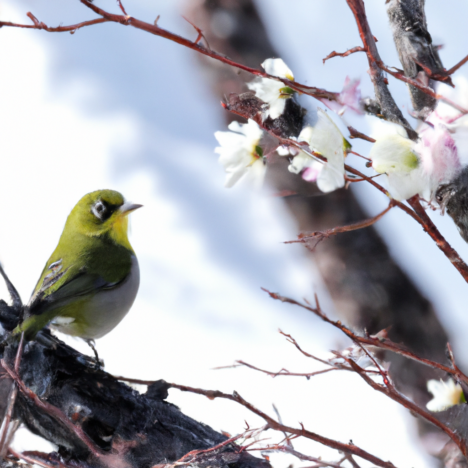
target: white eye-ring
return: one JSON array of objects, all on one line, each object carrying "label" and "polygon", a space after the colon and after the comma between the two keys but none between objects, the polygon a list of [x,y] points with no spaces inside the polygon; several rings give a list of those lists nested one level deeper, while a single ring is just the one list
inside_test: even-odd
[{"label": "white eye-ring", "polygon": [[104,214],[106,213],[107,209],[105,205],[100,200],[94,204],[92,208],[92,211],[95,216],[99,219],[102,220]]}]

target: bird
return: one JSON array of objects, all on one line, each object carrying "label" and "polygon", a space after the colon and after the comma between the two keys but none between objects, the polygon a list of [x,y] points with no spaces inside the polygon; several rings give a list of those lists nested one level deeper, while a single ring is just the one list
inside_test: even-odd
[{"label": "bird", "polygon": [[90,344],[110,332],[120,323],[132,306],[139,288],[140,276],[137,258],[128,238],[128,215],[143,205],[128,203],[119,192],[112,190],[99,190],[87,194],[81,198],[69,214],[57,246],[45,266],[29,301],[24,310],[24,319],[12,332],[13,337],[23,335],[28,340],[34,339],[38,332],[47,326],[69,335],[82,338]]}]

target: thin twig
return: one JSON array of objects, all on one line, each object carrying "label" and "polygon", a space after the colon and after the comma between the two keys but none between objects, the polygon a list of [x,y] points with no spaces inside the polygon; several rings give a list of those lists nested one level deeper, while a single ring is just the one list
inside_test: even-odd
[{"label": "thin twig", "polygon": [[428,411],[420,407],[415,403],[408,399],[400,393],[399,393],[387,377],[384,381],[385,386],[378,383],[368,376],[364,369],[363,369],[354,361],[348,358],[344,358],[348,363],[365,382],[374,389],[390,398],[437,427],[442,430],[445,434],[449,436],[458,447],[464,456],[468,457],[468,449],[464,442],[463,437],[458,434],[456,430],[453,430],[439,420]]},{"label": "thin twig", "polygon": [[[13,381],[11,385],[7,406],[0,430],[0,458],[4,458],[7,453],[9,447],[9,443],[12,435],[9,431],[18,391],[17,384]],[[15,359],[14,366],[15,371],[18,375],[24,344],[24,333],[22,331]]]},{"label": "thin twig", "polygon": [[[351,150],[350,149],[349,153],[357,156],[371,163],[372,161],[371,159],[365,156],[361,155],[361,154]],[[369,166],[365,165],[367,166],[365,167],[371,167]],[[380,175],[382,174],[378,174],[376,175]],[[374,177],[373,175],[372,177]]]},{"label": "thin twig", "polygon": [[[262,288],[272,298],[279,301],[292,304],[300,307],[311,312],[327,323],[342,331],[346,335],[354,342],[358,342],[367,346],[372,346],[399,354],[426,366],[453,375],[468,385],[468,377],[457,368],[455,369],[425,358],[420,357],[402,345],[395,343],[386,337],[368,335],[364,336],[357,335],[340,321],[334,321],[324,314],[320,307],[316,297],[317,306],[313,307],[302,303],[290,298],[272,292]],[[280,331],[280,333],[287,337],[289,341],[295,345],[301,353],[306,356],[313,357],[300,348],[299,344],[291,336]]]},{"label": "thin twig", "polygon": [[310,461],[316,463],[313,468],[325,467],[342,468],[342,462],[349,458],[344,457],[337,462],[330,462],[323,460],[319,458],[304,454],[295,450],[291,447],[278,444],[266,447],[254,450],[261,450],[267,452],[284,452],[294,456],[299,459],[303,461]]},{"label": "thin twig", "polygon": [[[460,273],[467,283],[468,281],[468,265],[463,261],[459,255],[448,243],[432,222],[423,209],[415,203],[408,200],[414,211],[403,203],[392,199],[393,203],[418,222],[429,235],[435,240],[437,245]],[[303,141],[299,142],[289,138],[285,138],[279,135],[277,131],[269,126],[268,121],[263,121],[259,114],[252,115],[238,106],[222,102],[222,106],[227,110],[247,119],[253,119],[260,127],[273,136],[284,146],[292,146],[312,157],[314,159],[326,164],[327,160],[323,155],[312,150],[307,143]],[[372,185],[389,198],[391,197],[387,190],[370,177],[358,170],[346,164],[344,166],[345,170],[352,174],[357,175]]]},{"label": "thin twig", "polygon": [[1,359],[0,362],[2,366],[9,375],[14,381],[21,392],[22,393],[36,404],[36,406],[64,425],[68,429],[74,433],[86,446],[94,456],[98,457],[105,454],[102,450],[94,444],[94,443],[84,431],[81,426],[73,424],[68,418],[60,409],[41,399],[31,390],[23,382],[15,371],[8,366],[4,359]]},{"label": "thin twig", "polygon": [[350,463],[351,464],[353,468],[361,468],[359,464],[356,462],[352,456],[353,455],[347,454],[345,457]]},{"label": "thin twig", "polygon": [[407,200],[410,205],[414,210],[422,221],[421,223],[424,229],[435,242],[439,248],[459,272],[467,283],[468,281],[468,265],[463,261],[459,255],[444,238],[421,205],[420,200],[418,195],[416,195]]},{"label": "thin twig", "polygon": [[33,21],[33,25],[20,24],[7,21],[0,21],[0,27],[12,27],[16,28],[29,29],[44,30],[48,32],[69,32],[73,33],[77,30],[87,26],[91,26],[108,22],[108,20],[104,18],[98,18],[93,20],[81,22],[76,24],[66,26],[50,27],[42,22],[38,21],[36,17],[30,12],[26,15]]},{"label": "thin twig", "polygon": [[[383,75],[382,71],[386,72],[395,78],[419,89],[435,99],[443,101],[456,109],[463,114],[468,113],[468,109],[465,109],[449,99],[437,93],[431,88],[416,79],[409,78],[400,70],[395,69],[393,70],[384,64],[380,57],[375,43],[375,39],[371,32],[370,27],[368,23],[363,0],[346,0],[355,17],[356,21],[366,54],[367,54],[370,67],[370,75],[374,85],[376,96],[382,108],[385,118],[402,125],[407,129],[409,137],[414,140],[417,139],[417,134],[409,124],[397,106],[387,87],[386,79]],[[434,76],[429,69],[427,70],[429,77],[443,81],[447,80],[448,74]]]},{"label": "thin twig", "polygon": [[263,77],[282,82],[287,86],[299,93],[309,95],[318,99],[327,99],[333,101],[339,101],[339,93],[335,92],[331,92],[317,87],[309,86],[286,79],[270,75],[262,71],[239,63],[202,45],[189,40],[162,28],[158,27],[158,22],[152,23],[148,23],[137,19],[126,14],[122,15],[110,13],[100,8],[88,0],[80,0],[80,2],[100,16],[98,19],[83,22],[68,26],[50,27],[41,22],[36,19],[33,25],[28,25],[10,22],[0,22],[0,26],[44,30],[50,32],[72,32],[83,27],[108,22],[112,22],[136,28],[157,36],[164,38],[231,66],[247,72],[255,76]]},{"label": "thin twig", "polygon": [[122,0],[117,0],[118,5],[120,9],[125,16],[129,16],[128,15],[121,1]]},{"label": "thin twig", "polygon": [[[382,377],[384,385],[375,381],[369,376],[368,371],[359,366],[354,360],[341,354],[340,357],[345,360],[350,367],[369,385],[374,389],[384,394],[411,411],[417,414],[443,431],[455,442],[465,456],[468,456],[468,449],[465,444],[463,438],[455,431],[450,428],[440,421],[429,412],[408,399],[396,390],[390,380],[386,371],[382,369],[373,356],[363,345],[371,345],[387,349],[389,348],[380,344],[387,342],[396,345],[383,337],[362,337],[357,335],[339,321],[336,322],[328,318],[321,309],[317,299],[315,308],[300,303],[294,300],[268,291],[264,289],[272,298],[285,302],[297,305],[312,312],[326,322],[332,325],[340,330],[354,342],[370,358]],[[463,375],[455,365],[449,372],[458,376]],[[429,361],[416,356],[416,360],[427,365]],[[407,357],[415,356],[407,350],[405,353],[399,352]],[[431,367],[440,368],[440,365],[431,365]],[[297,344],[295,345],[305,354]]]},{"label": "thin twig", "polygon": [[391,209],[395,206],[394,200],[391,200],[387,208],[377,215],[373,217],[366,220],[350,224],[351,225],[341,226],[337,227],[323,231],[319,231],[307,234],[303,233],[299,234],[298,239],[284,242],[285,244],[300,243],[308,243],[310,240],[317,239],[317,243],[315,244],[314,248],[323,240],[332,236],[342,233],[348,232],[365,228],[370,226],[374,224],[384,216]]},{"label": "thin twig", "polygon": [[187,392],[203,395],[210,399],[221,398],[233,401],[247,408],[248,410],[264,419],[272,429],[304,437],[345,453],[349,453],[352,455],[357,456],[383,468],[395,468],[391,462],[385,461],[373,455],[361,448],[353,444],[347,444],[333,440],[307,430],[301,425],[301,429],[290,427],[280,423],[245,400],[236,391],[231,395],[215,390],[207,390],[170,383],[170,388],[175,388]]},{"label": "thin twig", "polygon": [[355,47],[350,49],[343,53],[339,53],[335,51],[331,52],[328,56],[323,59],[322,58],[324,65],[327,60],[328,60],[334,57],[346,57],[354,53],[359,52],[365,52],[365,48],[361,46],[357,46]]},{"label": "thin twig", "polygon": [[338,370],[343,370],[339,367],[335,367],[328,363],[331,367],[317,371],[308,373],[295,373],[291,372],[284,368],[277,372],[273,372],[262,369],[240,360],[236,361],[240,366],[247,367],[258,371],[266,374],[272,377],[285,376],[293,376],[304,377],[308,380],[314,376],[323,374],[331,371]]},{"label": "thin twig", "polygon": [[375,139],[368,136],[361,132],[360,132],[353,127],[351,126],[349,126],[347,127],[350,133],[350,134],[349,138],[352,139],[358,138],[373,143],[375,143],[376,140]]},{"label": "thin twig", "polygon": [[446,75],[450,76],[462,66],[466,63],[468,62],[468,55],[450,69],[446,71]]},{"label": "thin twig", "polygon": [[380,106],[385,119],[404,126],[407,131],[410,138],[416,140],[418,135],[405,118],[396,103],[388,88],[388,83],[378,63],[381,63],[375,40],[368,23],[363,0],[346,0],[349,7],[354,15],[359,32],[369,63],[369,73],[374,86],[375,95]]}]

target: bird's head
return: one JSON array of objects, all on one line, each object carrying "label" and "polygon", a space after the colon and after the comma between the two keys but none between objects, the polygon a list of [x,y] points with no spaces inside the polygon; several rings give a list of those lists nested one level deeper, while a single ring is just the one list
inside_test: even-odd
[{"label": "bird's head", "polygon": [[142,205],[125,202],[124,197],[119,192],[111,190],[99,190],[87,194],[76,204],[69,216],[64,230],[70,229],[81,233],[91,237],[96,237],[107,235],[116,243],[131,249],[127,236],[128,226],[128,214],[142,206]]}]

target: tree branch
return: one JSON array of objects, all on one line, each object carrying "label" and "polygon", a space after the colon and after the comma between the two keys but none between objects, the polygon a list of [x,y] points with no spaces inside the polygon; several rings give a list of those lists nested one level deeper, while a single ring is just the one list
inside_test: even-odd
[{"label": "tree branch", "polygon": [[353,444],[345,444],[322,436],[307,430],[302,427],[301,429],[294,428],[280,423],[266,414],[244,399],[236,392],[231,395],[215,390],[208,390],[180,385],[173,383],[169,383],[169,388],[175,388],[181,391],[203,395],[211,399],[221,398],[230,400],[242,405],[253,413],[258,415],[267,422],[269,427],[276,430],[304,437],[345,453],[357,456],[378,466],[384,468],[395,468],[391,462],[385,461],[375,456]]},{"label": "tree branch", "polygon": [[418,136],[403,115],[401,111],[394,101],[393,97],[388,89],[388,81],[384,76],[381,68],[378,64],[381,60],[375,43],[375,39],[370,29],[367,19],[364,4],[362,0],[347,0],[348,5],[353,13],[357,24],[362,42],[367,55],[370,68],[369,73],[374,86],[375,95],[382,111],[383,117],[387,120],[402,125],[407,131],[410,138],[416,140]]}]

